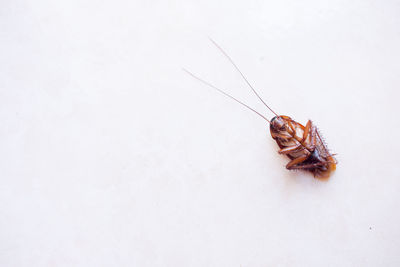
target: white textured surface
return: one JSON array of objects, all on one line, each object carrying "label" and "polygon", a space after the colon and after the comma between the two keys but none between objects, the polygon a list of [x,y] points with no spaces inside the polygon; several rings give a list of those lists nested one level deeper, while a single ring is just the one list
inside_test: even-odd
[{"label": "white textured surface", "polygon": [[[400,266],[400,179],[398,158],[400,65],[400,5],[398,1],[349,1],[345,0],[301,1],[187,1],[1,0],[0,8],[0,266],[337,266]],[[221,87],[270,116],[257,101],[228,62],[208,41],[207,36],[213,37],[235,60],[268,103],[280,113],[288,115],[303,123],[310,117],[319,126],[339,160],[338,169],[328,182],[321,182],[304,173],[284,170],[287,159],[276,154],[277,146],[269,135],[268,126],[259,118],[183,73],[180,67],[185,67]]]}]

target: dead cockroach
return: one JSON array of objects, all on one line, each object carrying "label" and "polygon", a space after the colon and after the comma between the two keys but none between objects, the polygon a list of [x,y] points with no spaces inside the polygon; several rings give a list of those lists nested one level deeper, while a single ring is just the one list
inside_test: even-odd
[{"label": "dead cockroach", "polygon": [[329,177],[330,173],[336,169],[337,162],[333,154],[330,153],[316,126],[309,120],[305,126],[299,123],[287,116],[283,115],[279,115],[268,106],[260,96],[228,54],[214,41],[210,39],[213,44],[223,53],[239,73],[247,84],[258,98],[275,116],[270,120],[254,109],[242,102],[210,83],[196,76],[192,73],[184,69],[189,74],[196,79],[211,87],[249,109],[267,121],[270,125],[270,132],[272,137],[277,143],[280,149],[278,153],[289,156],[290,161],[285,167],[290,170],[303,170],[311,172],[316,177]]}]

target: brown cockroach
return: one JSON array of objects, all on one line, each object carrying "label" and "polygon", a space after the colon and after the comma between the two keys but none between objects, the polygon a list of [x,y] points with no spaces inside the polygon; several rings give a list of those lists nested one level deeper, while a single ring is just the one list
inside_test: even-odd
[{"label": "brown cockroach", "polygon": [[328,149],[316,126],[309,119],[305,127],[299,123],[287,116],[283,115],[279,115],[268,106],[253,87],[238,67],[227,53],[214,41],[210,38],[211,42],[220,50],[240,74],[246,83],[258,98],[275,116],[270,120],[254,109],[242,102],[210,83],[202,79],[185,69],[188,74],[205,84],[215,89],[224,95],[232,99],[260,116],[270,124],[270,132],[272,137],[277,143],[280,149],[278,153],[288,156],[290,161],[285,167],[290,170],[304,170],[312,173],[316,177],[328,177],[336,168],[337,161]]}]

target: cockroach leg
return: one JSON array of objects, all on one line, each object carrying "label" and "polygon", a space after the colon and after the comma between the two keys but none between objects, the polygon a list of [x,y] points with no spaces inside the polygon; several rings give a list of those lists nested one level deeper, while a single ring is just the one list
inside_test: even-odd
[{"label": "cockroach leg", "polygon": [[295,151],[301,147],[302,146],[301,143],[297,144],[292,146],[286,147],[282,149],[281,149],[277,152],[280,154],[286,154],[291,153]]},{"label": "cockroach leg", "polygon": [[289,162],[286,166],[287,169],[293,169],[293,167],[294,167],[298,164],[305,161],[308,157],[308,155],[303,155],[305,156],[301,156],[297,158],[295,158]]},{"label": "cockroach leg", "polygon": [[316,141],[317,133],[317,128],[315,127],[311,121],[310,119],[309,121],[311,126],[310,135],[311,135],[310,138],[311,147],[310,145],[310,151],[314,151],[316,147],[317,143]]},{"label": "cockroach leg", "polygon": [[315,150],[316,144],[316,129],[311,120],[308,120],[308,121],[304,130],[302,141],[303,144],[308,142],[307,141],[308,136],[310,136],[310,141],[308,145],[307,144],[307,149],[311,152]]},{"label": "cockroach leg", "polygon": [[276,138],[278,138],[286,140],[293,138],[289,135],[287,135],[279,133],[271,133],[271,134],[274,139]]},{"label": "cockroach leg", "polygon": [[296,132],[295,128],[290,120],[289,122],[288,120],[288,124],[291,129],[293,134],[297,133]]},{"label": "cockroach leg", "polygon": [[308,121],[305,127],[305,130],[304,130],[302,142],[304,142],[306,140],[311,128],[312,122],[311,124],[311,120],[308,120]]},{"label": "cockroach leg", "polygon": [[300,165],[296,165],[291,167],[290,169],[307,169],[314,168],[318,167],[323,166],[327,163],[325,162],[316,162],[318,163],[313,163]]}]

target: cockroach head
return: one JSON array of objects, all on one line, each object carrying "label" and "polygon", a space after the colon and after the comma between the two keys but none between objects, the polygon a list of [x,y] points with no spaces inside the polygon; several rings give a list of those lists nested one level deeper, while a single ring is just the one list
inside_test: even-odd
[{"label": "cockroach head", "polygon": [[276,130],[283,130],[285,129],[285,125],[286,125],[285,121],[282,117],[278,116],[276,116],[271,120],[270,125],[270,127]]}]

